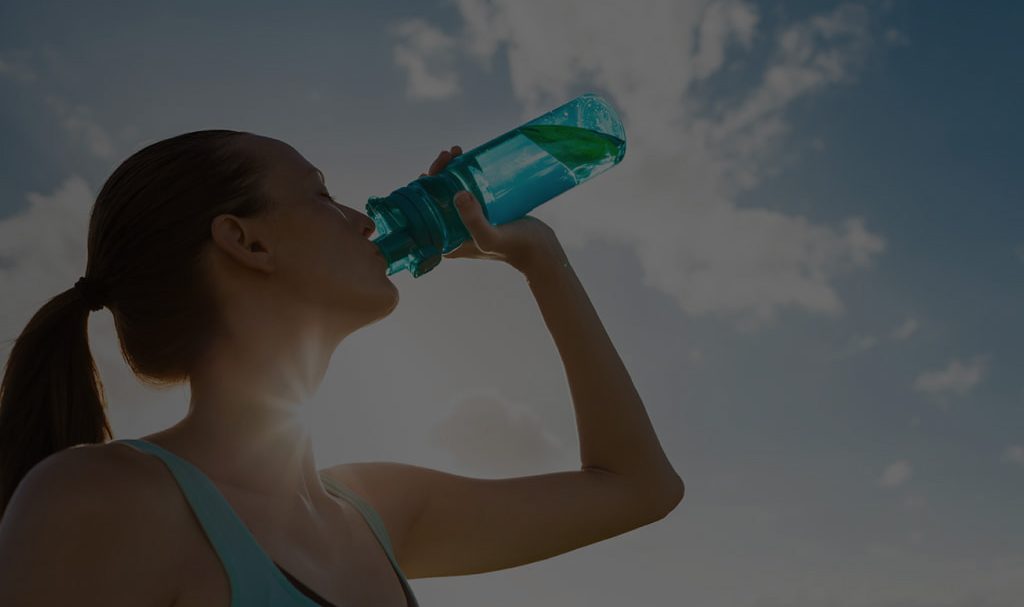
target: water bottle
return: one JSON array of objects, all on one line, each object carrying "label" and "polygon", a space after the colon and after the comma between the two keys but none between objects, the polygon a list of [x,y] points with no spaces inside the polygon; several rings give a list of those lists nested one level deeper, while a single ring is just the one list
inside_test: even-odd
[{"label": "water bottle", "polygon": [[621,122],[612,106],[597,94],[586,93],[510,131],[452,159],[439,174],[419,178],[383,197],[369,197],[365,212],[375,222],[379,235],[373,241],[388,262],[388,276],[406,268],[415,278],[423,275],[440,263],[443,254],[449,252],[471,237],[453,202],[454,195],[461,190],[469,190],[480,203],[490,224],[496,226],[521,218],[533,209],[577,185],[605,171],[621,161],[625,152],[625,134]]}]

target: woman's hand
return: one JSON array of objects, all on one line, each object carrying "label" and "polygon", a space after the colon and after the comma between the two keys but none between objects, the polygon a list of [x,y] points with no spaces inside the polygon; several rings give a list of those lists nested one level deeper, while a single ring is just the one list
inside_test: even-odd
[{"label": "woman's hand", "polygon": [[[541,220],[528,215],[498,226],[490,225],[479,202],[471,192],[464,190],[456,193],[454,201],[461,219],[472,237],[450,252],[442,255],[446,258],[492,259],[505,262],[524,273],[535,264],[552,263],[561,263],[565,261],[564,253],[553,230]],[[436,174],[443,170],[452,159],[462,153],[461,146],[453,146],[450,151],[442,151],[423,176]]]},{"label": "woman's hand", "polygon": [[456,145],[449,149],[450,151],[444,150],[439,154],[437,158],[430,166],[427,173],[421,173],[420,177],[436,175],[445,168],[452,158],[462,153],[461,147]]}]

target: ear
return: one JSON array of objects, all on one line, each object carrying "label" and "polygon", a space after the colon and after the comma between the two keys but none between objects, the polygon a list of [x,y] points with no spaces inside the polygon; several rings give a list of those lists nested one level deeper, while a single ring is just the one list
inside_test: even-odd
[{"label": "ear", "polygon": [[211,223],[211,236],[215,247],[238,263],[253,270],[271,273],[275,267],[275,259],[267,244],[268,240],[260,236],[261,232],[258,221],[248,218],[241,218],[228,214],[222,214],[214,218]]}]

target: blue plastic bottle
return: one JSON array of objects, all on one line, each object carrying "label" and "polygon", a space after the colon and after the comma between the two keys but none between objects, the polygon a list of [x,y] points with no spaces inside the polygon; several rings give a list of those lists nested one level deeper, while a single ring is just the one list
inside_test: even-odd
[{"label": "blue plastic bottle", "polygon": [[454,195],[461,190],[469,190],[483,206],[484,214],[492,225],[500,225],[522,217],[541,204],[610,168],[622,160],[626,146],[623,126],[612,106],[597,94],[586,93],[502,135],[452,159],[441,173],[420,178],[384,197],[370,197],[365,210],[376,225],[379,236],[373,240],[388,262],[388,276],[407,268],[415,278],[427,273],[441,261],[443,253],[449,252],[471,237],[453,202]]}]

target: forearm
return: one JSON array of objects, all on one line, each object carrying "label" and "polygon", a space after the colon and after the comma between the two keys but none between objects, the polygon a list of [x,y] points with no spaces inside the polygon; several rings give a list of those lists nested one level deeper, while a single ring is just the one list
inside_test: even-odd
[{"label": "forearm", "polygon": [[574,407],[583,468],[598,468],[632,478],[644,487],[682,497],[683,484],[664,453],[641,400],[625,367],[604,328],[583,287],[559,244],[554,241],[538,260],[518,269],[524,274],[558,350],[567,376]]}]

